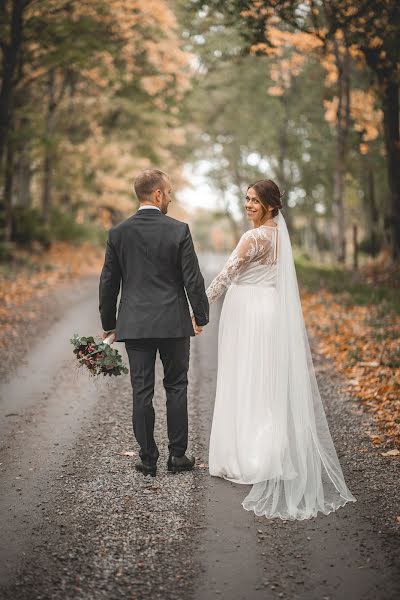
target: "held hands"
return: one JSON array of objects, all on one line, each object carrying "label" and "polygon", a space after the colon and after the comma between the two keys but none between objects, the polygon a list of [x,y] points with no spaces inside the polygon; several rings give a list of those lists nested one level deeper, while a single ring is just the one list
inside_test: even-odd
[{"label": "held hands", "polygon": [[203,327],[198,325],[197,326],[195,319],[193,315],[192,317],[192,322],[194,330],[196,336],[200,335],[201,331],[202,333]]}]

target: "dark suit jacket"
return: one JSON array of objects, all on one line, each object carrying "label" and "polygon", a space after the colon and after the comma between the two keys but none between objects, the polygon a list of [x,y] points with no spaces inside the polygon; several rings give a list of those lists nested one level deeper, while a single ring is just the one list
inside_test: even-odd
[{"label": "dark suit jacket", "polygon": [[[116,328],[116,341],[140,338],[171,338],[193,336],[194,332],[185,291],[190,301],[197,325],[207,325],[209,318],[209,305],[205,290],[203,277],[200,271],[188,225],[165,215],[161,211],[154,209],[143,209],[111,229],[108,236],[104,265],[101,274],[99,288],[99,307],[103,329],[107,331]],[[123,287],[116,320],[116,305],[121,283]]]}]

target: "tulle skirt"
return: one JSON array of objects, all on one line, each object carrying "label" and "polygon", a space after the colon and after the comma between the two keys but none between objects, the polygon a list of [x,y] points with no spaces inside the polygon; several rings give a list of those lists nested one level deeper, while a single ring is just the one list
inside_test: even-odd
[{"label": "tulle skirt", "polygon": [[[259,285],[233,285],[228,288],[221,313],[218,340],[218,368],[216,393],[209,448],[209,474],[241,484],[255,484],[241,505],[247,510],[253,510],[256,514],[285,519],[301,519],[313,517],[320,511],[326,514],[349,501],[355,501],[343,482],[340,467],[330,466],[328,457],[318,438],[318,427],[334,451],[324,413],[316,415],[310,403],[306,404],[303,398],[299,398],[298,413],[288,405],[286,397],[277,397],[283,389],[296,386],[296,377],[303,376],[287,373],[280,363],[276,353],[278,311],[280,310],[276,288]],[[287,378],[288,383],[282,386],[282,378]],[[308,372],[306,364],[302,372]]]},{"label": "tulle skirt", "polygon": [[273,477],[290,478],[294,473],[292,465],[280,455],[285,446],[286,432],[274,417],[274,406],[273,371],[275,364],[274,345],[276,317],[279,309],[276,288],[257,285],[231,285],[226,294],[220,318],[218,342],[218,369],[216,394],[209,449],[209,474],[223,477],[237,483],[252,484]]}]

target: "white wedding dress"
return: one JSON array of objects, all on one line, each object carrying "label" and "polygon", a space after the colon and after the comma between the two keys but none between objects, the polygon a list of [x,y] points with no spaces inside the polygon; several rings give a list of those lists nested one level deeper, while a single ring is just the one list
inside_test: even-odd
[{"label": "white wedding dress", "polygon": [[216,394],[209,449],[209,474],[242,484],[254,484],[242,503],[243,507],[260,515],[285,519],[303,519],[315,516],[319,511],[325,514],[355,499],[347,488],[329,431],[316,380],[301,308],[290,240],[283,216],[280,212],[273,226],[263,225],[244,234],[221,272],[208,287],[207,294],[210,303],[214,302],[226,291],[220,319],[218,342],[218,366]]}]

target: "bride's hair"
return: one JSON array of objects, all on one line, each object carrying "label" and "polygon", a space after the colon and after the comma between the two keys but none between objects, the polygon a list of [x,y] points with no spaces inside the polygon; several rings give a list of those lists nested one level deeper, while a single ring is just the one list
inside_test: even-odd
[{"label": "bride's hair", "polygon": [[250,185],[249,185],[247,189],[252,188],[254,189],[261,203],[267,212],[268,207],[273,208],[272,217],[274,217],[278,214],[278,210],[282,209],[282,205],[281,200],[282,195],[277,185],[271,180],[260,180]]}]

